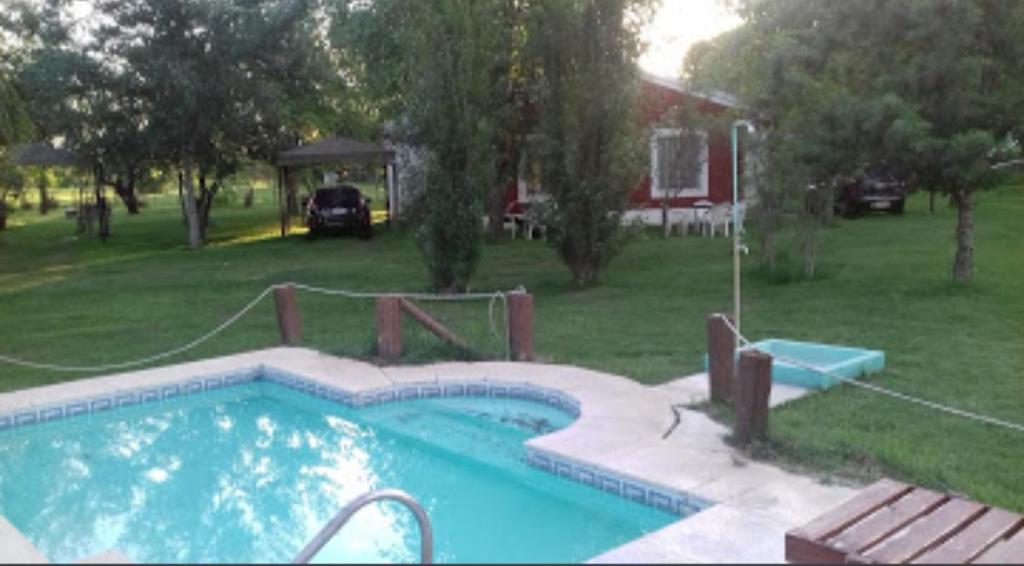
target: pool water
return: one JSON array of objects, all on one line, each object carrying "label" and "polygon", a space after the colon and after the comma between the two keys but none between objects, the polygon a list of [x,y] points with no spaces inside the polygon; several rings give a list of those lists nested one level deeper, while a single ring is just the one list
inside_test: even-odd
[{"label": "pool water", "polygon": [[[357,409],[316,398],[274,383],[258,381],[200,394],[0,432],[0,512],[53,561],[66,562],[115,548],[136,562],[281,562],[290,560],[347,501],[371,489],[390,488],[406,490],[424,505],[433,523],[437,562],[579,562],[666,525],[677,517],[529,467],[523,461],[523,440],[569,425],[572,418],[551,407],[517,399],[443,398],[417,400]],[[378,503],[363,509],[317,556],[313,562],[415,562],[419,556],[419,532],[411,513],[396,503]]]}]

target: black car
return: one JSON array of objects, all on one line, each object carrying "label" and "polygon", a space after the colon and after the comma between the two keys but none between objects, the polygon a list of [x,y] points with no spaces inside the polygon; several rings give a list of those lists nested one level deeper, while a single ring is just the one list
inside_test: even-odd
[{"label": "black car", "polygon": [[371,220],[370,199],[363,196],[358,188],[347,185],[318,188],[306,203],[306,220],[310,237],[315,237],[331,231],[353,232],[363,239],[367,239],[373,236],[373,228]]},{"label": "black car", "polygon": [[874,210],[887,211],[894,214],[903,214],[907,191],[905,181],[894,174],[882,172],[869,173],[838,183],[835,187],[834,211],[848,218],[857,216],[865,212]]}]

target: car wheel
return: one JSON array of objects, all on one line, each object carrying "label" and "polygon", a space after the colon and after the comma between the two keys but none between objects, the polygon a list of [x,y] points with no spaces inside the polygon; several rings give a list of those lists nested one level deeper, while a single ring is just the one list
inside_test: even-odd
[{"label": "car wheel", "polygon": [[896,215],[903,215],[904,211],[905,200],[901,200],[894,203],[893,204],[890,209],[891,212]]},{"label": "car wheel", "polygon": [[371,239],[374,235],[374,229],[372,224],[367,224],[360,227],[358,237],[363,240],[367,240]]}]

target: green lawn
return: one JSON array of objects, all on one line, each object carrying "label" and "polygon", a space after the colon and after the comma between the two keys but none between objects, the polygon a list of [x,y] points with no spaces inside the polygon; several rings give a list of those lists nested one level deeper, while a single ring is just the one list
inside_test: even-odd
[{"label": "green lawn", "polygon": [[[253,210],[237,204],[215,208],[210,246],[198,253],[183,249],[184,231],[173,196],[150,196],[144,214],[130,218],[118,207],[113,220],[114,236],[105,244],[72,235],[72,221],[25,212],[13,215],[10,229],[0,234],[0,353],[54,363],[99,364],[139,357],[185,343],[215,326],[271,283],[292,280],[317,285],[365,290],[424,291],[425,268],[408,233],[381,229],[374,240],[336,239],[306,241],[300,233],[279,240],[270,193],[261,190]],[[749,268],[744,279],[744,331],[752,338],[779,337],[853,345],[886,350],[888,369],[872,379],[893,389],[1024,423],[1024,186],[1016,185],[985,194],[977,205],[977,280],[966,288],[950,284],[954,212],[944,207],[929,215],[924,197],[913,199],[904,217],[876,216],[841,222],[827,234],[818,281],[773,284]],[[627,248],[592,289],[576,290],[553,251],[538,241],[505,241],[487,246],[474,290],[506,289],[522,284],[536,295],[537,350],[544,360],[597,368],[653,384],[699,370],[705,342],[704,317],[709,312],[729,309],[731,302],[730,244],[725,239],[663,238],[651,232]],[[854,388],[840,387],[796,402],[773,413],[767,456],[830,472],[867,476],[887,474],[1024,511],[1024,435],[938,414]],[[373,309],[369,302],[301,294],[307,344],[343,355],[369,356],[373,342]],[[271,346],[277,341],[272,304],[267,300],[235,326],[211,342],[169,363]],[[488,333],[486,303],[430,307],[483,352],[498,353],[498,344]],[[0,391],[68,379],[69,375],[0,366]],[[410,327],[410,362],[452,354]]]}]

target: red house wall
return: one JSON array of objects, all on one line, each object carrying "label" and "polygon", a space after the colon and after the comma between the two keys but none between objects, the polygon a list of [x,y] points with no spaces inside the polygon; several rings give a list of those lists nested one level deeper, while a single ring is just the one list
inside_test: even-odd
[{"label": "red house wall", "polygon": [[[681,197],[669,199],[669,207],[674,208],[691,208],[695,202],[701,200],[708,200],[714,203],[731,202],[732,194],[731,150],[729,139],[723,136],[711,136],[708,141],[708,195],[704,197]],[[638,99],[640,107],[640,120],[643,127],[653,126],[671,109],[689,100],[702,112],[717,114],[725,111],[726,107],[706,99],[694,97],[685,93],[643,79]],[[629,192],[629,209],[659,208],[662,206],[662,199],[653,197],[651,193],[652,181],[649,173]],[[518,202],[517,184],[513,182],[506,187],[505,199],[507,213],[523,213],[522,203]]]},{"label": "red house wall", "polygon": [[[671,208],[685,208],[690,207],[699,200],[708,200],[714,203],[732,202],[732,173],[730,140],[726,137],[715,135],[708,139],[708,197],[680,197],[668,199],[668,203]],[[643,80],[639,100],[642,122],[645,127],[654,125],[672,108],[686,102],[695,103],[699,111],[714,114],[718,114],[725,111],[726,107],[704,99],[695,97],[664,86]],[[663,199],[652,197],[652,178],[647,174],[639,184],[630,192],[629,201],[631,208],[661,208]]]}]

